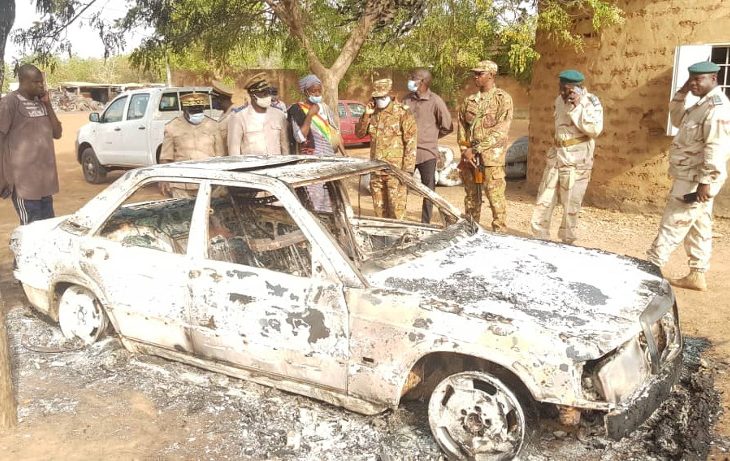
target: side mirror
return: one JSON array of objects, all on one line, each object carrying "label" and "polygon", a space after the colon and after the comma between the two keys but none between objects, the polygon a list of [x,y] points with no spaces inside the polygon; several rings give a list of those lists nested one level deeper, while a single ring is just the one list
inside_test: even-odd
[{"label": "side mirror", "polygon": [[94,122],[100,122],[100,114],[96,112],[92,112],[94,113],[89,114],[89,121]]}]

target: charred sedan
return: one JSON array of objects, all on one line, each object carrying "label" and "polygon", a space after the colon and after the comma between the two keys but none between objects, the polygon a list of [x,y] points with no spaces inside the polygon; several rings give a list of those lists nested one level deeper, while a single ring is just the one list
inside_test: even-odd
[{"label": "charred sedan", "polygon": [[[566,422],[587,410],[603,414],[608,435],[619,438],[643,422],[667,395],[677,376],[683,348],[673,293],[662,277],[645,262],[604,252],[487,232],[431,191],[383,163],[353,159],[285,156],[277,157],[228,157],[150,167],[129,172],[74,214],[17,228],[10,241],[18,264],[15,273],[32,305],[59,322],[64,334],[91,343],[112,328],[129,350],[161,356],[319,399],[360,413],[373,414],[398,406],[402,398],[429,397],[428,416],[435,439],[450,459],[504,459],[516,456],[529,443],[531,407],[537,402],[555,406]],[[359,192],[363,175],[385,173],[396,176],[408,190],[408,214],[402,221],[375,216],[372,198]],[[420,224],[421,199],[434,202],[434,223]],[[173,199],[158,192],[162,189],[172,191]]]}]

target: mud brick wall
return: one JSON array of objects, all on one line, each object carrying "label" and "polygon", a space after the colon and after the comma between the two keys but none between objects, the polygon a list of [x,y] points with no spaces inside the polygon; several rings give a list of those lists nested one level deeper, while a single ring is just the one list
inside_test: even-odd
[{"label": "mud brick wall", "polygon": [[[545,163],[545,152],[553,143],[553,102],[558,90],[558,73],[565,68],[576,68],[587,74],[586,87],[600,98],[605,109],[604,134],[598,139],[592,179],[586,195],[586,203],[596,206],[629,211],[658,211],[663,207],[670,182],[667,173],[668,150],[671,140],[665,133],[671,88],[675,47],[680,45],[730,43],[730,1],[706,0],[616,0],[626,14],[625,24],[603,31],[598,37],[591,33],[588,18],[576,23],[576,30],[587,36],[583,54],[557,46],[543,35],[536,37],[541,57],[534,70],[530,94],[530,141],[528,184],[533,191],[537,189]],[[715,202],[715,216],[730,217],[730,184],[726,186]]]}]

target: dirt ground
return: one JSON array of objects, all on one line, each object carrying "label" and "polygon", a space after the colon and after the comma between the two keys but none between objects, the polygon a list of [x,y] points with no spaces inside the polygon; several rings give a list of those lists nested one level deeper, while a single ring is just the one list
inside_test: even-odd
[{"label": "dirt ground", "polygon": [[[36,318],[11,280],[9,251],[4,243],[0,248],[0,287],[6,304],[18,395],[20,424],[17,429],[0,434],[0,459],[67,460],[108,459],[382,459],[440,459],[440,452],[431,439],[422,406],[416,403],[375,417],[365,417],[308,399],[163,360],[129,354],[114,337],[105,340],[84,351],[48,352],[42,347],[69,348],[56,327]],[[648,425],[618,444],[593,434],[589,420],[576,431],[542,431],[535,450],[526,457],[537,460],[592,459],[702,459],[709,449],[709,459],[729,459],[730,443],[730,220],[716,220],[712,268],[707,277],[711,290],[705,293],[676,290],[683,332],[689,338],[685,372],[673,396]],[[578,244],[642,258],[656,231],[660,216],[631,214],[585,207],[581,214]],[[73,152],[76,129],[88,119],[85,113],[63,114],[64,137],[56,144],[61,191],[54,199],[57,215],[73,212],[106,186],[86,184]],[[527,235],[534,196],[527,192],[524,180],[508,183],[508,224],[512,234]],[[5,242],[18,222],[10,201],[0,202],[0,241]],[[686,270],[684,251],[680,249],[673,256],[665,272],[682,275]],[[463,188],[439,188],[438,193],[462,208]],[[527,120],[514,121],[510,140],[527,134]],[[489,212],[486,208],[482,214],[484,224],[488,224]],[[366,156],[366,149],[355,149],[354,155]],[[718,394],[723,412],[716,416]],[[455,148],[453,134],[445,143]],[[112,172],[109,182],[120,176]],[[553,236],[559,224],[555,219]]]}]

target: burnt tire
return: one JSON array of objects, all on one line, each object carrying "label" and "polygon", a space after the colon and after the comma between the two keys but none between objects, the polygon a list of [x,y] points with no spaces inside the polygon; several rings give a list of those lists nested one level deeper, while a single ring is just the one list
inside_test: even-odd
[{"label": "burnt tire", "polygon": [[101,304],[93,293],[87,289],[80,286],[70,286],[63,293],[59,302],[58,316],[60,329],[65,337],[69,339],[79,339],[87,345],[92,344],[102,337],[106,330],[109,323],[107,316]]},{"label": "burnt tire", "polygon": [[87,147],[82,151],[81,158],[81,164],[85,180],[92,184],[100,184],[106,179],[107,171],[99,162],[92,147]]},{"label": "burnt tire", "polygon": [[532,437],[532,431],[528,423],[529,414],[516,396],[501,380],[489,373],[480,371],[467,371],[453,374],[442,380],[435,388],[429,400],[428,412],[429,424],[434,438],[449,460],[507,460],[515,458],[525,451]]}]

